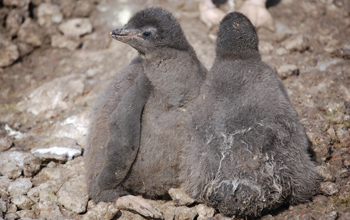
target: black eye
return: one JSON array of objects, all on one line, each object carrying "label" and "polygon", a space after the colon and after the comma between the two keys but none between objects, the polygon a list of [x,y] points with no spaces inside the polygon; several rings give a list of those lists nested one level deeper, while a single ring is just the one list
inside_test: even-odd
[{"label": "black eye", "polygon": [[143,35],[145,37],[149,37],[153,34],[150,32],[144,32]]}]

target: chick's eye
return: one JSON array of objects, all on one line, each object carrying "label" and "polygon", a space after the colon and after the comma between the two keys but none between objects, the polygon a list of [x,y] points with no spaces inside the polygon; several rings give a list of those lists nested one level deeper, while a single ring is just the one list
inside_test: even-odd
[{"label": "chick's eye", "polygon": [[144,32],[143,35],[145,37],[149,37],[153,34],[150,32]]}]

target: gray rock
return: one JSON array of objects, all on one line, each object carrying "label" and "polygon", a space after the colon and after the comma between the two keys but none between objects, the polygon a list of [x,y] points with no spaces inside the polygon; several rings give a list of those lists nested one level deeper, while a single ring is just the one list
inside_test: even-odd
[{"label": "gray rock", "polygon": [[22,220],[29,219],[27,220],[31,219],[35,219],[36,218],[35,214],[33,210],[19,210],[21,211],[17,211],[16,213],[21,219]]},{"label": "gray rock", "polygon": [[93,32],[92,31],[92,25],[88,18],[75,18],[73,19],[71,19],[64,22],[59,25],[59,30],[63,32],[64,35],[70,35],[79,36]]},{"label": "gray rock", "polygon": [[20,27],[23,22],[24,18],[24,14],[22,10],[18,9],[12,9],[8,14],[6,20],[6,24],[7,34],[12,37],[16,35]]},{"label": "gray rock", "polygon": [[58,192],[58,199],[59,203],[69,210],[71,210],[76,213],[82,213],[86,211],[88,200],[88,196],[86,192],[85,181],[85,180],[84,176],[79,176],[79,177],[72,179],[65,183],[62,187]]},{"label": "gray rock", "polygon": [[0,135],[0,152],[6,151],[7,150],[12,146],[13,142],[13,141],[10,137],[6,136],[2,137]]},{"label": "gray rock", "polygon": [[321,216],[323,217],[319,219],[321,220],[333,220],[337,219],[338,215],[338,212],[337,211],[333,211],[323,216]]},{"label": "gray rock", "polygon": [[200,204],[195,207],[197,212],[200,218],[201,217],[213,217],[215,213],[215,209],[211,207],[209,207],[203,204]]},{"label": "gray rock", "polygon": [[7,203],[1,199],[0,200],[0,213],[5,212],[7,212]]},{"label": "gray rock", "polygon": [[342,52],[343,54],[343,58],[348,59],[350,59],[350,45],[345,45],[343,48]]},{"label": "gray rock", "polygon": [[30,18],[26,18],[25,22],[22,24],[18,32],[18,39],[23,42],[26,43],[30,44],[35,47],[39,46],[44,42],[45,34],[42,28],[35,22]]},{"label": "gray rock", "polygon": [[119,210],[118,209],[114,203],[110,203],[100,202],[85,214],[82,219],[85,220],[108,220],[113,218]]},{"label": "gray rock", "polygon": [[185,205],[189,205],[193,203],[194,201],[194,199],[193,199],[186,194],[181,188],[171,188],[168,192],[175,204],[176,205],[180,206]]},{"label": "gray rock", "polygon": [[60,11],[60,9],[58,5],[56,5],[49,3],[44,3],[40,4],[37,10],[38,22],[39,25],[47,28],[55,24],[59,24],[62,20],[63,19],[63,15]]},{"label": "gray rock", "polygon": [[339,184],[334,183],[330,182],[324,182],[320,184],[320,188],[321,192],[325,195],[330,195],[328,196],[334,195],[334,194],[339,192],[340,188]]},{"label": "gray rock", "polygon": [[21,102],[16,106],[23,111],[27,110],[26,111],[35,115],[38,115],[43,112],[56,109],[59,110],[65,110],[70,108],[73,104],[74,98],[83,92],[84,86],[82,79],[78,76],[74,74],[69,74],[71,75],[64,76],[43,84],[30,93],[27,100]]},{"label": "gray rock", "polygon": [[307,41],[303,35],[301,34],[296,34],[298,35],[293,35],[282,42],[282,46],[289,51],[298,51],[302,52],[303,51],[308,47],[307,42]]},{"label": "gray rock", "polygon": [[273,45],[268,42],[264,41],[260,41],[259,44],[259,51],[263,54],[270,54],[274,49]]},{"label": "gray rock", "polygon": [[316,167],[318,174],[320,174],[324,181],[329,181],[333,182],[335,180],[335,176],[333,175],[329,166],[321,165]]},{"label": "gray rock", "polygon": [[18,42],[17,44],[19,52],[21,57],[23,57],[31,53],[34,49],[34,47],[32,45],[21,42]]},{"label": "gray rock", "polygon": [[16,151],[7,151],[0,154],[0,173],[5,176],[7,176],[12,179],[18,177],[22,174],[22,170],[25,177],[30,177],[37,172],[40,168],[41,162],[39,158],[35,157],[31,154],[26,152]]},{"label": "gray rock", "polygon": [[11,196],[13,196],[17,194],[23,195],[27,194],[27,193],[32,187],[32,183],[30,179],[31,178],[19,178],[9,184],[8,191],[9,192]]},{"label": "gray rock", "polygon": [[35,202],[40,202],[38,201],[46,202],[50,201],[57,202],[58,200],[56,194],[62,185],[59,182],[50,180],[35,187],[30,190],[27,194],[29,198]]},{"label": "gray rock", "polygon": [[299,70],[297,66],[294,64],[287,64],[283,65],[278,68],[277,69],[277,74],[281,79],[285,79],[290,76],[293,75],[297,75],[299,74]]},{"label": "gray rock", "polygon": [[93,6],[92,2],[84,0],[81,0],[77,2],[75,7],[74,9],[73,16],[76,17],[88,17],[94,8],[94,4]]},{"label": "gray rock", "polygon": [[77,49],[80,44],[80,40],[79,36],[71,35],[53,35],[51,38],[51,46],[55,48],[64,48],[68,49],[72,51],[76,49]]},{"label": "gray rock", "polygon": [[197,213],[195,209],[190,208],[182,206],[175,208],[175,220],[193,220],[197,215]]},{"label": "gray rock", "polygon": [[0,47],[2,52],[0,54],[0,67],[4,67],[8,66],[12,64],[19,58],[19,54],[17,45],[13,43],[0,34]]},{"label": "gray rock", "polygon": [[15,195],[11,198],[11,202],[16,205],[19,209],[24,210],[29,210],[34,204],[34,202],[28,197],[24,195],[17,194]]}]

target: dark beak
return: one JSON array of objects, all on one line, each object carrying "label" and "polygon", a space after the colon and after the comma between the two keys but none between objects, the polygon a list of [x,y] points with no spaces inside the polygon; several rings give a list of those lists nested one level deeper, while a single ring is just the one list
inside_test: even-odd
[{"label": "dark beak", "polygon": [[139,39],[138,34],[139,34],[136,30],[130,29],[121,28],[119,29],[113,30],[110,34],[112,37],[113,38],[120,41],[124,41],[131,38],[138,39]]}]

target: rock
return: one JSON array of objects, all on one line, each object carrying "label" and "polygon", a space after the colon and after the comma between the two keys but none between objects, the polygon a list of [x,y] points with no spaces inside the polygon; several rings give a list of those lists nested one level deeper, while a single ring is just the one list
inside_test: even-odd
[{"label": "rock", "polygon": [[13,140],[9,137],[7,136],[1,137],[0,135],[0,153],[5,151],[9,149],[12,145],[13,144]]},{"label": "rock", "polygon": [[82,219],[85,220],[106,220],[113,219],[113,218],[117,213],[119,211],[114,203],[109,203],[101,202],[99,203],[85,214]]},{"label": "rock", "polygon": [[76,213],[82,213],[86,211],[87,204],[88,200],[88,196],[86,193],[85,181],[84,176],[80,176],[78,177],[73,179],[66,182],[58,192],[58,199],[59,203],[69,210],[71,210]]},{"label": "rock", "polygon": [[3,0],[3,4],[6,6],[23,7],[21,8],[28,6],[30,2],[30,0]]},{"label": "rock", "polygon": [[213,217],[215,213],[215,209],[211,207],[209,207],[203,204],[199,204],[195,207],[197,212],[200,218],[201,217]]},{"label": "rock", "polygon": [[293,75],[299,75],[299,71],[298,67],[294,64],[287,64],[280,66],[277,70],[277,74],[281,79],[285,79],[290,76]]},{"label": "rock", "polygon": [[275,51],[276,54],[279,55],[279,56],[288,54],[288,52],[285,48],[281,47],[279,49],[278,47]]},{"label": "rock", "polygon": [[7,176],[12,179],[18,177],[22,174],[22,170],[25,177],[30,177],[37,172],[40,168],[41,162],[39,158],[35,157],[31,154],[26,152],[16,151],[7,151],[5,152],[0,154],[0,173]]},{"label": "rock", "polygon": [[31,178],[19,178],[9,184],[8,191],[9,192],[11,196],[17,195],[18,194],[23,195],[27,194],[27,193],[32,187],[32,183],[30,179]]},{"label": "rock", "polygon": [[0,67],[4,67],[8,66],[12,64],[19,58],[19,54],[17,45],[16,45],[9,40],[4,37],[0,34],[0,51],[1,49],[0,58]]},{"label": "rock", "polygon": [[335,131],[332,125],[327,131],[327,132],[330,136],[333,141],[335,141],[337,138]]},{"label": "rock", "polygon": [[196,210],[186,207],[182,206],[175,208],[175,220],[193,220],[197,215],[197,214]]},{"label": "rock", "polygon": [[35,187],[30,190],[29,190],[27,194],[30,199],[37,203],[38,202],[40,201],[45,202],[50,201],[57,202],[58,200],[56,194],[62,185],[62,184],[59,183],[55,181],[50,180],[46,182],[41,184],[40,185]]},{"label": "rock", "polygon": [[5,218],[3,219],[8,220],[13,220],[18,219],[18,215],[17,214],[13,212],[14,213],[7,213],[5,214]]},{"label": "rock", "polygon": [[5,212],[7,212],[7,203],[1,199],[0,200],[0,213]]},{"label": "rock", "polygon": [[9,9],[5,7],[1,7],[0,10],[0,29],[2,29],[5,24],[5,22],[8,12],[9,14]]},{"label": "rock", "polygon": [[39,25],[47,28],[55,24],[59,24],[62,20],[63,19],[63,15],[60,11],[60,9],[58,5],[56,5],[49,3],[44,3],[40,4],[37,10],[38,22]]},{"label": "rock", "polygon": [[64,48],[68,49],[72,51],[78,48],[80,44],[80,41],[79,36],[71,35],[53,35],[51,38],[51,46],[55,48]]},{"label": "rock", "polygon": [[305,50],[308,46],[306,40],[303,35],[299,34],[297,35],[293,35],[282,42],[282,46],[289,51],[297,51],[301,52]]},{"label": "rock", "polygon": [[35,155],[45,160],[52,160],[52,159],[60,161],[65,161],[73,159],[73,158],[81,155],[82,153],[81,149],[74,149],[66,147],[52,147],[50,148],[43,148],[33,149],[32,152]]},{"label": "rock", "polygon": [[22,42],[18,42],[17,44],[19,52],[21,57],[23,57],[31,53],[34,49],[34,47],[29,44],[24,43]]},{"label": "rock", "polygon": [[332,183],[335,179],[335,178],[331,171],[330,167],[324,166],[326,165],[321,165],[316,167],[318,174],[320,174],[324,181],[332,181]]},{"label": "rock", "polygon": [[328,196],[334,195],[334,194],[339,192],[340,188],[339,184],[334,183],[330,182],[324,182],[320,184],[320,188],[321,192],[325,195],[330,195]]},{"label": "rock", "polygon": [[31,208],[34,204],[34,202],[28,197],[24,195],[17,194],[15,195],[11,198],[11,202],[16,205],[19,209],[24,210],[30,210]]},{"label": "rock", "polygon": [[75,19],[71,19],[64,22],[59,25],[59,30],[63,32],[64,35],[70,35],[79,36],[93,32],[92,31],[92,25],[88,18],[76,18]]},{"label": "rock", "polygon": [[331,53],[333,53],[337,51],[337,47],[339,46],[339,41],[335,39],[331,39],[323,49],[325,52],[333,54]]},{"label": "rock", "polygon": [[35,208],[33,205],[32,209],[36,209],[40,211],[40,216],[41,218],[45,218],[47,220],[64,220],[66,219],[62,214],[58,205],[57,202],[49,201],[47,201],[43,202],[41,201],[35,205]]},{"label": "rock", "polygon": [[8,190],[7,189],[11,181],[7,176],[0,176],[0,189]]},{"label": "rock", "polygon": [[194,199],[193,199],[186,194],[182,189],[178,188],[171,188],[168,192],[175,204],[176,205],[180,206],[185,205],[189,205],[193,203],[194,201]]},{"label": "rock", "polygon": [[339,218],[336,220],[349,220],[350,218],[350,209],[346,209],[348,210],[343,211],[340,213],[339,214]]},{"label": "rock", "polygon": [[159,207],[159,209],[163,215],[163,218],[166,220],[172,220],[174,219],[176,206],[175,207],[174,201],[169,201],[163,204],[160,204],[156,207]]},{"label": "rock", "polygon": [[9,203],[7,208],[7,212],[9,213],[13,213],[17,211],[17,206],[15,204]]},{"label": "rock", "polygon": [[76,17],[88,17],[94,8],[94,5],[89,1],[83,0],[81,0],[77,2],[75,7],[74,9],[73,16]]},{"label": "rock", "polygon": [[85,50],[89,50],[94,51],[107,49],[109,47],[111,40],[111,38],[105,36],[107,35],[103,34],[95,32],[95,33],[90,34],[83,37],[83,44],[82,49]]},{"label": "rock", "polygon": [[6,24],[7,34],[12,37],[17,35],[17,33],[20,27],[23,22],[24,18],[24,14],[22,10],[16,9],[12,9],[8,14],[6,20]]},{"label": "rock", "polygon": [[350,45],[345,45],[343,48],[343,58],[348,59],[350,59]]},{"label": "rock", "polygon": [[63,181],[64,179],[64,172],[62,168],[51,168],[48,167],[44,168],[36,175],[34,179],[37,178],[49,180],[59,181]]},{"label": "rock", "polygon": [[259,51],[263,54],[270,54],[274,49],[274,47],[268,42],[263,41],[259,42]]},{"label": "rock", "polygon": [[323,216],[321,216],[323,217],[319,219],[321,220],[336,220],[338,216],[338,212],[337,211],[333,211]]},{"label": "rock", "polygon": [[144,220],[146,219],[141,216],[137,214],[135,214],[131,212],[125,210],[121,210],[121,216],[117,219],[120,220]]},{"label": "rock", "polygon": [[28,97],[28,100],[18,103],[17,107],[23,111],[25,110],[35,115],[38,115],[43,112],[56,109],[61,110],[65,110],[73,106],[73,102],[75,97],[82,93],[84,88],[84,84],[82,80],[79,76],[74,74],[69,74],[71,75],[64,76],[43,84],[30,93]]},{"label": "rock", "polygon": [[34,219],[36,218],[35,214],[33,210],[19,210],[21,211],[17,211],[16,214],[22,219],[20,220],[25,220],[25,218],[28,218],[28,220],[30,219]]},{"label": "rock", "polygon": [[75,8],[77,3],[76,2],[75,0],[61,0],[60,8],[65,17],[68,18],[72,17],[74,9]]},{"label": "rock", "polygon": [[26,43],[30,44],[35,47],[39,46],[44,42],[45,34],[44,32],[39,25],[30,18],[26,18],[25,22],[22,24],[18,32],[18,40],[23,42]]}]

